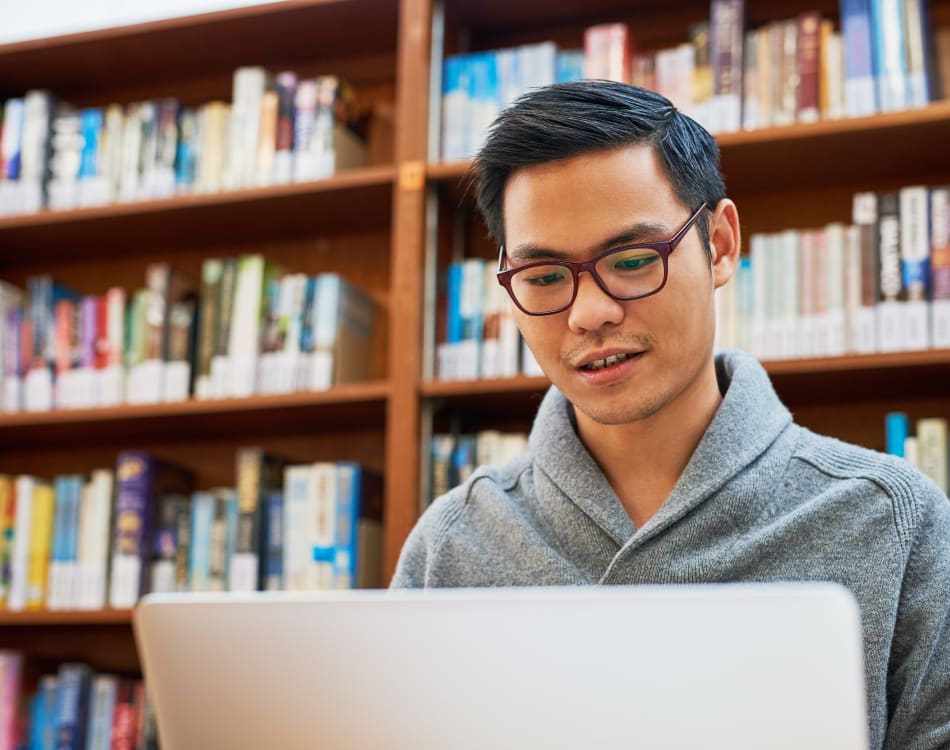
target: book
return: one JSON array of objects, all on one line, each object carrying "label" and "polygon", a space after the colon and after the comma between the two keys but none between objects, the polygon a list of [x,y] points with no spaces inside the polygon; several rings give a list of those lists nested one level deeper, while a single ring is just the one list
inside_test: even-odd
[{"label": "book", "polygon": [[933,346],[937,348],[950,348],[950,187],[942,186],[931,189],[931,248],[930,252],[932,313],[931,326]]},{"label": "book", "polygon": [[153,536],[149,592],[165,593],[188,590],[188,553],[190,545],[190,529],[192,510],[190,498],[178,493],[170,493],[159,496],[156,524]]},{"label": "book", "polygon": [[821,15],[816,11],[799,14],[797,21],[797,38],[796,49],[799,75],[797,117],[798,122],[816,122],[820,115],[820,87]]},{"label": "book", "polygon": [[907,108],[908,69],[903,7],[903,0],[870,0],[870,11],[872,40],[872,57],[878,104],[881,112],[897,111]]},{"label": "book", "polygon": [[283,540],[284,534],[283,511],[283,499],[284,495],[282,489],[272,489],[265,496],[262,516],[263,526],[262,530],[264,567],[262,589],[268,591],[279,591],[284,589],[283,555]]},{"label": "book", "polygon": [[630,64],[633,51],[633,38],[629,27],[622,23],[593,25],[584,31],[584,77],[590,79],[600,79],[626,82],[630,80]]},{"label": "book", "polygon": [[92,679],[90,693],[89,714],[85,744],[86,750],[111,750],[113,721],[119,685],[119,677],[109,674],[96,674]]},{"label": "book", "polygon": [[928,188],[924,186],[907,186],[899,190],[900,232],[900,255],[902,290],[904,297],[904,350],[922,350],[931,347],[930,324],[930,310],[928,304],[930,280],[930,198]]},{"label": "book", "polygon": [[24,657],[21,652],[4,648],[0,653],[0,750],[15,750],[17,746],[18,705],[22,686]]},{"label": "book", "polygon": [[310,358],[308,387],[313,390],[322,390],[341,383],[358,382],[369,378],[372,364],[372,341],[376,307],[372,298],[337,274],[319,274],[315,280],[312,320],[313,348]]},{"label": "book", "polygon": [[853,195],[852,214],[852,221],[857,229],[861,260],[861,283],[860,304],[856,312],[854,328],[855,353],[870,353],[878,350],[878,333],[876,307],[880,292],[880,277],[878,272],[879,254],[878,229],[878,196],[872,192],[861,192]]},{"label": "book", "polygon": [[65,663],[60,666],[57,673],[57,683],[55,703],[56,749],[61,750],[82,750],[85,746],[87,711],[92,675],[90,668],[84,664],[74,663]]},{"label": "book", "polygon": [[948,440],[947,436],[948,428],[947,420],[943,418],[926,418],[917,420],[916,427],[920,470],[932,479],[945,495],[948,491]]},{"label": "book", "polygon": [[114,475],[111,469],[99,469],[92,472],[91,478],[84,489],[80,507],[77,574],[78,584],[78,594],[77,609],[96,610],[105,608],[106,600],[114,492]]},{"label": "book", "polygon": [[28,586],[29,552],[30,544],[34,488],[38,480],[31,476],[19,474],[15,481],[15,515],[10,567],[10,585],[7,597],[7,609],[11,611],[22,611],[26,606]]},{"label": "book", "polygon": [[710,15],[711,58],[714,87],[712,125],[715,132],[734,132],[740,130],[742,122],[742,85],[744,26],[744,0],[712,0]]},{"label": "book", "polygon": [[39,679],[36,692],[31,700],[30,707],[30,741],[29,746],[30,750],[38,749],[47,750],[56,747],[56,712],[57,678],[51,675],[45,675]]},{"label": "book", "polygon": [[[234,285],[233,301],[229,317],[230,327],[228,346],[228,353],[230,376],[226,395],[236,397],[252,396],[256,388],[260,337],[266,293],[269,283],[280,276],[280,269],[261,255],[244,255],[238,260]],[[222,280],[222,294],[225,284]]]},{"label": "book", "polygon": [[16,508],[15,481],[12,476],[0,473],[0,607],[5,607],[9,591],[11,571],[10,569],[15,528]]},{"label": "book", "polygon": [[158,498],[165,493],[191,494],[194,476],[188,469],[162,460],[144,451],[126,450],[118,455],[116,471],[116,496],[109,603],[113,608],[130,608],[145,593],[150,569],[152,536],[158,509]]},{"label": "book", "polygon": [[840,13],[844,52],[845,86],[845,108],[847,116],[858,117],[874,114],[878,109],[878,98],[874,72],[871,29],[872,24],[870,5],[870,0],[840,0]]},{"label": "book", "polygon": [[[61,549],[53,548],[54,520],[54,493],[50,485],[44,482],[37,482],[33,489],[29,544],[26,599],[25,606],[26,610],[41,610],[49,605],[49,595],[55,583],[62,583],[55,580],[52,574],[56,565],[63,563],[56,558],[62,556]],[[56,524],[64,527],[65,522],[57,511]],[[59,527],[57,536],[62,537],[66,530]]]},{"label": "book", "polygon": [[902,303],[902,294],[903,290],[900,253],[901,241],[900,208],[899,197],[894,191],[878,195],[877,235],[879,294],[876,310],[878,322],[878,349],[883,352],[901,351],[906,340],[906,332],[904,310]]},{"label": "book", "polygon": [[360,588],[381,588],[383,584],[382,562],[383,522],[383,485],[382,476],[352,462],[339,462],[336,467],[337,495],[334,571],[334,587],[339,589]]},{"label": "book", "polygon": [[269,454],[259,447],[241,448],[237,453],[236,474],[238,509],[237,529],[235,545],[229,564],[228,587],[229,591],[249,591],[264,590],[266,571],[263,530],[266,498],[268,493],[282,489],[285,460]]},{"label": "book", "polygon": [[905,441],[909,434],[909,419],[907,414],[903,412],[890,412],[885,415],[885,449],[888,454],[904,457]]}]

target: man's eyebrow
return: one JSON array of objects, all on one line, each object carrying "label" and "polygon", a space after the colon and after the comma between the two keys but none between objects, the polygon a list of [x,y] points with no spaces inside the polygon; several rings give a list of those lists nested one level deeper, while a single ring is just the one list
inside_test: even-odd
[{"label": "man's eyebrow", "polygon": [[[674,232],[666,225],[659,222],[638,222],[592,247],[586,257],[592,257],[600,254],[615,247],[633,243],[649,241],[660,241],[668,239]],[[505,248],[509,259],[524,262],[530,262],[538,260],[553,260],[558,261],[569,260],[578,253],[555,250],[531,243],[524,243],[511,248]]]}]

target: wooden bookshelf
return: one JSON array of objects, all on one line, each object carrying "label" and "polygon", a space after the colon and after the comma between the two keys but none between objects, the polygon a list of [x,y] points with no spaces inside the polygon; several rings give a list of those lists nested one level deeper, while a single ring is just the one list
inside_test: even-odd
[{"label": "wooden bookshelf", "polygon": [[[272,70],[293,69],[304,75],[336,72],[349,80],[374,123],[370,165],[315,182],[0,218],[0,278],[18,283],[43,270],[84,291],[101,294],[108,286],[141,287],[146,263],[162,258],[195,275],[203,259],[259,252],[295,271],[339,271],[369,291],[384,312],[374,352],[373,381],[313,393],[0,416],[0,471],[48,476],[109,466],[122,448],[144,448],[195,467],[202,485],[232,482],[234,451],[241,445],[258,444],[301,460],[357,460],[386,473],[385,563],[388,576],[419,513],[424,419],[458,420],[464,425],[528,428],[548,383],[543,377],[441,382],[424,379],[424,323],[438,313],[423,304],[427,249],[445,266],[457,237],[465,238],[464,252],[492,259],[496,254],[460,185],[469,162],[427,162],[429,111],[440,106],[428,96],[434,0],[291,0],[279,3],[0,46],[0,99],[44,86],[79,106],[176,96],[187,105],[229,96],[233,72],[238,65],[263,64]],[[917,110],[719,136],[727,185],[738,204],[745,234],[849,220],[851,195],[857,190],[882,190],[913,183],[950,184],[950,101]],[[950,351],[936,351],[765,363],[777,390],[803,425],[878,448],[883,441],[882,414],[896,407],[916,416],[950,416]],[[708,18],[709,0],[664,5],[640,0],[445,0],[445,53],[548,40],[579,47],[585,26],[600,22],[629,21],[642,50],[683,42],[688,24]],[[84,657],[99,669],[137,670],[128,611],[95,613],[0,613],[0,647],[22,648],[42,660]],[[751,19],[758,24],[815,9],[837,18],[836,0],[746,0]],[[950,25],[950,0],[936,0],[935,23]],[[436,227],[427,211],[427,192],[438,200]]]}]

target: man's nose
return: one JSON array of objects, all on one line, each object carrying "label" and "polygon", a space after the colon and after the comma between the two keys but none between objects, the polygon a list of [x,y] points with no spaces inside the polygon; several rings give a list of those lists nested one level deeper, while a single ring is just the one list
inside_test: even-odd
[{"label": "man's nose", "polygon": [[579,275],[577,293],[569,313],[568,324],[570,329],[575,332],[597,330],[606,325],[616,325],[622,321],[624,314],[623,304],[610,296],[602,289],[590,272],[583,272]]}]

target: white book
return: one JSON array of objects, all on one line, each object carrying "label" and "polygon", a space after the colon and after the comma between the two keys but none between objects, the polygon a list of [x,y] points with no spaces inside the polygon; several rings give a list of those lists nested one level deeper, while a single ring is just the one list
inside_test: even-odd
[{"label": "white book", "polygon": [[23,385],[23,402],[25,411],[48,411],[54,408],[54,386],[52,372],[48,367],[32,368],[25,375]]},{"label": "white book", "polygon": [[79,524],[78,587],[78,600],[76,605],[79,609],[92,610],[104,608],[106,600],[109,549],[114,488],[114,476],[111,470],[102,469],[94,471],[83,495]]},{"label": "white book", "polygon": [[240,397],[252,395],[255,388],[260,336],[261,316],[267,262],[262,255],[244,255],[238,262],[228,352],[229,350],[227,396]]},{"label": "white book", "polygon": [[15,483],[16,505],[12,549],[10,559],[10,586],[7,598],[7,609],[11,611],[21,611],[25,608],[27,593],[27,583],[34,488],[37,480],[33,476],[21,475],[16,477]]},{"label": "white book", "polygon": [[852,220],[856,233],[861,266],[861,282],[860,303],[855,315],[855,353],[872,353],[879,350],[876,300],[872,300],[878,272],[875,250],[877,231],[877,195],[872,192],[862,192],[853,195],[852,212]]},{"label": "white book", "polygon": [[838,223],[830,223],[824,229],[826,262],[825,262],[827,290],[827,313],[828,343],[826,356],[841,356],[847,352],[847,323],[846,276],[847,255],[844,224]]},{"label": "white book", "polygon": [[545,375],[541,367],[526,341],[522,340],[522,345],[521,349],[522,355],[522,373],[527,376],[535,376],[539,377]]},{"label": "white book", "polygon": [[313,570],[312,551],[310,541],[310,516],[311,496],[313,492],[313,465],[289,465],[284,469],[284,517],[283,542],[284,586],[289,591],[311,591]]},{"label": "white book", "polygon": [[113,724],[113,717],[118,691],[119,677],[109,674],[96,674],[92,680],[85,746],[87,750],[110,750]]},{"label": "white book", "polygon": [[926,0],[903,0],[907,76],[906,101],[907,107],[924,107],[930,102],[927,70],[929,62],[927,58],[928,52],[926,35],[929,30],[924,18]]},{"label": "white book", "polygon": [[799,248],[800,236],[798,230],[791,229],[781,232],[783,268],[781,275],[783,308],[781,312],[782,334],[781,357],[786,358],[799,357],[802,349],[801,338],[802,334],[799,325],[799,269],[801,264]]},{"label": "white book", "polygon": [[871,5],[873,47],[876,63],[875,67],[877,96],[881,111],[886,112],[907,109],[907,66],[903,8],[903,0],[875,0]]},{"label": "white book", "polygon": [[254,186],[256,179],[258,143],[261,117],[261,103],[267,87],[267,74],[263,67],[256,66],[239,67],[234,73],[231,118],[229,155],[226,173],[227,177],[225,187],[231,189]]},{"label": "white book", "polygon": [[902,284],[906,298],[904,305],[905,350],[922,350],[931,347],[929,324],[930,311],[927,302],[927,288],[930,253],[929,192],[926,186],[907,186],[899,191],[900,211],[900,251]]},{"label": "white book", "polygon": [[752,303],[750,333],[750,351],[760,358],[766,358],[766,335],[768,308],[767,288],[768,280],[768,259],[767,252],[768,240],[764,234],[756,233],[750,239],[750,259],[752,270]]},{"label": "white book", "polygon": [[950,348],[950,187],[940,187],[931,189],[931,249],[933,296],[931,319],[933,342],[935,348]]},{"label": "white book", "polygon": [[919,467],[922,472],[931,478],[944,493],[948,493],[948,424],[945,418],[925,418],[917,421],[916,428],[919,457]]},{"label": "white book", "polygon": [[43,203],[43,184],[48,168],[48,149],[54,105],[53,98],[49,92],[42,90],[33,90],[26,93],[24,100],[24,115],[21,145],[21,168],[17,212],[35,212],[41,210]]},{"label": "white book", "polygon": [[311,491],[307,527],[310,531],[309,541],[310,547],[311,573],[309,577],[310,584],[313,589],[326,590],[334,588],[334,564],[337,498],[336,487],[336,464],[329,462],[318,462],[312,465]]}]

